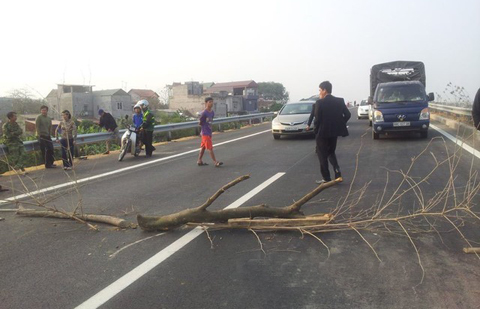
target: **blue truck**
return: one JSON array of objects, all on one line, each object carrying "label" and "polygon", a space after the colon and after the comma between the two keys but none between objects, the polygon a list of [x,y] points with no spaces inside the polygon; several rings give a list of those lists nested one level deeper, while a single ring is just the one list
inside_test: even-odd
[{"label": "blue truck", "polygon": [[370,81],[370,92],[369,103],[373,106],[370,110],[371,115],[372,135],[372,139],[379,139],[380,135],[387,135],[393,132],[418,132],[422,138],[427,138],[430,121],[430,115],[428,106],[428,102],[434,100],[434,94],[430,92],[427,96],[425,89],[426,85],[425,65],[421,62],[417,61],[392,61],[394,62],[383,63],[375,65],[371,68]]}]

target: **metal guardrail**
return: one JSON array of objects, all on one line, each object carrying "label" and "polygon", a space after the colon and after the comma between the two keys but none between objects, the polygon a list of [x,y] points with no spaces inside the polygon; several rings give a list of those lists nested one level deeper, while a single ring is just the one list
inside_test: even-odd
[{"label": "metal guardrail", "polygon": [[[219,126],[224,123],[243,121],[249,121],[251,124],[251,120],[256,119],[260,119],[272,117],[275,115],[272,111],[268,113],[260,113],[214,119],[213,124],[218,124]],[[109,140],[113,138],[112,134],[108,132],[101,132],[97,133],[81,134],[77,136],[76,143],[78,145],[90,144]],[[154,129],[154,133],[168,132],[185,129],[198,128],[199,126],[198,121],[188,121],[190,122],[175,123],[163,125],[156,125]],[[38,141],[25,141],[24,145],[27,152],[40,149]],[[6,151],[6,146],[0,143],[0,155],[3,155]],[[118,131],[120,136],[127,130],[125,128]],[[59,148],[60,144],[54,142],[54,147]]]},{"label": "metal guardrail", "polygon": [[439,104],[431,103],[429,103],[429,107],[434,110],[445,112],[457,115],[463,116],[467,116],[471,117],[472,116],[471,111],[472,113],[472,108],[465,108],[452,106]]}]

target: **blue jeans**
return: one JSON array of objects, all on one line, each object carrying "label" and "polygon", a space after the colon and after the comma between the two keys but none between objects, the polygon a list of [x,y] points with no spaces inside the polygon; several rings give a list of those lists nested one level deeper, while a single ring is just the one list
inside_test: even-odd
[{"label": "blue jeans", "polygon": [[61,139],[60,141],[62,148],[61,146],[63,165],[65,167],[72,167],[73,165],[74,150],[73,139]]}]

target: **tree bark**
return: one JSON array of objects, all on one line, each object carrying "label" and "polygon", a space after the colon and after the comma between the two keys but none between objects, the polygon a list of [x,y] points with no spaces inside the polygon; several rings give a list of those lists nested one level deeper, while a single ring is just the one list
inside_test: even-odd
[{"label": "tree bark", "polygon": [[231,182],[223,187],[214,195],[208,199],[206,203],[198,207],[184,210],[173,214],[162,216],[144,216],[138,213],[137,218],[138,225],[144,230],[149,231],[157,231],[155,230],[165,231],[174,229],[188,223],[215,223],[228,222],[229,219],[240,218],[254,218],[258,217],[281,218],[306,218],[301,211],[301,206],[309,200],[325,189],[334,185],[338,182],[332,181],[320,185],[298,201],[289,206],[278,208],[265,205],[261,205],[231,209],[225,209],[217,211],[209,211],[205,209],[212,204],[214,200],[228,188],[248,178],[248,176],[242,176]]}]

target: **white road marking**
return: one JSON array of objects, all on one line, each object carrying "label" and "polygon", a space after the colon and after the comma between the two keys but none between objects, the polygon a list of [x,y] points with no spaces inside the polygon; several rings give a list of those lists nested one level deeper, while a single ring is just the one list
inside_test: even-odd
[{"label": "white road marking", "polygon": [[[23,194],[0,200],[0,205],[10,203],[10,202],[44,193],[78,184],[120,173],[130,170],[164,161],[174,158],[197,152],[199,151],[199,149],[195,149],[189,151],[150,161],[127,167],[121,168],[116,170],[93,176],[80,179],[57,185],[33,191]],[[268,132],[271,132],[271,129],[267,130],[245,136],[223,142],[213,145],[215,146],[219,146],[255,136],[261,134]]]},{"label": "white road marking", "polygon": [[[75,308],[78,309],[90,309],[97,308],[112,298],[151,270],[157,266],[186,245],[204,232],[204,231],[201,227],[197,227],[174,242],[117,280],[80,305]],[[278,173],[273,176],[243,196],[225,208],[226,209],[230,209],[237,208],[285,174],[286,173]]]},{"label": "white road marking", "polygon": [[437,131],[464,149],[473,155],[480,159],[480,152],[462,141],[462,140],[457,138],[443,130],[438,127],[434,125],[430,124],[430,127]]}]

